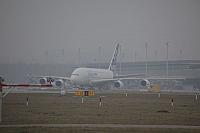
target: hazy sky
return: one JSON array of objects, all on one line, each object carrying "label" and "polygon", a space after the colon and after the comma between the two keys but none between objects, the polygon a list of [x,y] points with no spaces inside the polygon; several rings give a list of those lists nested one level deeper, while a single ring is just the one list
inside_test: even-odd
[{"label": "hazy sky", "polygon": [[[165,43],[169,40],[169,59],[200,59],[200,0],[0,0],[0,63],[9,62],[9,63],[16,62],[41,62],[46,63],[47,61],[51,63],[59,62],[74,63],[78,63],[78,48],[80,48],[81,58],[82,62],[92,62],[95,58],[98,59],[98,47],[101,46],[101,61],[106,62],[110,60],[115,44],[119,42],[122,46],[125,61],[134,61],[134,56],[136,51],[136,60],[145,60],[145,42],[148,42],[148,55],[149,60],[162,60],[166,58],[166,48]],[[62,56],[62,49],[64,49],[64,59]],[[47,52],[48,50],[48,59],[47,56]]]}]

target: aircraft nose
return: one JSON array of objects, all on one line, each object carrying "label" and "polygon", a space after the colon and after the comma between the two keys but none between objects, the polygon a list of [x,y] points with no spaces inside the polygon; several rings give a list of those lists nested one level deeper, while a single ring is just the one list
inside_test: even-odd
[{"label": "aircraft nose", "polygon": [[78,79],[78,74],[72,74],[71,77],[71,81],[72,83],[76,83],[76,82]]}]

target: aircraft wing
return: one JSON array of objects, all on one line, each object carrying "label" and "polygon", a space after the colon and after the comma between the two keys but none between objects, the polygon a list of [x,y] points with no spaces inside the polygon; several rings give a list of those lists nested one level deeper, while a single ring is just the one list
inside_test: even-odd
[{"label": "aircraft wing", "polygon": [[145,77],[141,78],[135,77],[128,77],[118,78],[104,79],[96,79],[91,81],[93,85],[94,84],[101,84],[105,83],[114,82],[120,80],[120,81],[127,80],[141,80],[145,79],[150,80],[183,80],[187,79],[185,77],[171,76],[166,77],[162,76],[164,77],[158,76],[153,76],[149,77],[143,78]]},{"label": "aircraft wing", "polygon": [[54,79],[61,79],[67,81],[71,81],[71,78],[70,77],[66,77],[56,76],[31,76],[31,78],[41,78]]},{"label": "aircraft wing", "polygon": [[118,78],[104,79],[96,79],[91,81],[93,85],[94,84],[101,84],[105,83],[114,82],[119,80],[123,81],[124,80],[139,80],[143,78],[132,77],[128,77],[126,78]]},{"label": "aircraft wing", "polygon": [[143,78],[137,78],[137,76],[142,76],[146,75],[143,73],[139,73],[141,74],[136,74],[122,75],[117,75],[110,79],[100,79],[92,80],[93,85],[94,84],[101,83],[114,82],[120,80],[138,80]]},{"label": "aircraft wing", "polygon": [[92,80],[91,83],[94,84],[99,84],[111,82],[118,81],[115,79],[94,79],[96,80]]},{"label": "aircraft wing", "polygon": [[143,73],[139,73],[141,74],[136,74],[122,75],[117,75],[113,77],[115,78],[123,78],[134,77],[141,76],[145,76],[145,74]]},{"label": "aircraft wing", "polygon": [[186,78],[187,77],[177,76],[167,76],[169,77],[165,76],[149,76],[151,77],[147,77],[144,79],[153,80],[185,80]]}]

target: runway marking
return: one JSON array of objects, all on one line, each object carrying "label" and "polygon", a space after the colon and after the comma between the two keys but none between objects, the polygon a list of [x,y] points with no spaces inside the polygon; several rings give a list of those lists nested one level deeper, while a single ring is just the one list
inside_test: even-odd
[{"label": "runway marking", "polygon": [[82,127],[99,128],[155,128],[160,129],[158,128],[171,129],[200,129],[200,126],[181,125],[135,125],[127,124],[129,125],[125,124],[13,124],[11,125],[0,125],[0,128],[13,128],[20,127],[18,128],[29,127],[52,127],[56,128],[73,127]]}]

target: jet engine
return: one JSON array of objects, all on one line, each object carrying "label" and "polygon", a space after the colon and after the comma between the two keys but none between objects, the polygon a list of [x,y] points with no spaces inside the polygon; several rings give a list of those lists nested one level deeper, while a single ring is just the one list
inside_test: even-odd
[{"label": "jet engine", "polygon": [[1,76],[0,78],[0,82],[3,83],[5,81]]},{"label": "jet engine", "polygon": [[119,88],[123,88],[124,87],[124,83],[121,81],[119,80],[114,82],[114,87]]},{"label": "jet engine", "polygon": [[54,83],[56,87],[63,87],[64,83],[63,80],[59,79],[54,82]]},{"label": "jet engine", "polygon": [[40,78],[39,81],[40,84],[47,84],[47,79],[45,78]]},{"label": "jet engine", "polygon": [[40,84],[48,84],[49,83],[50,84],[54,82],[54,79],[50,77],[43,77],[45,78],[40,78],[39,81]]},{"label": "jet engine", "polygon": [[140,82],[141,86],[143,86],[149,88],[151,87],[151,84],[149,80],[145,79],[144,79]]}]

